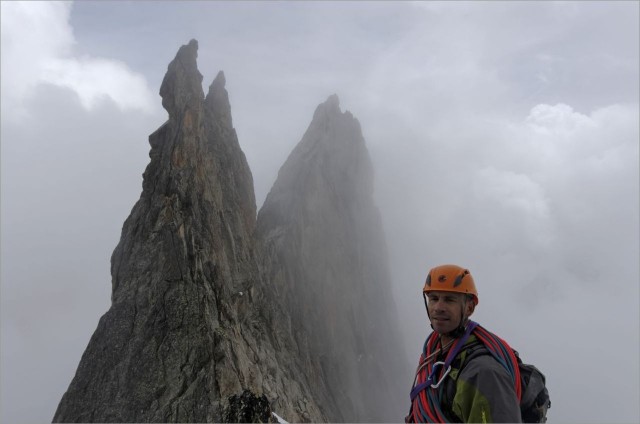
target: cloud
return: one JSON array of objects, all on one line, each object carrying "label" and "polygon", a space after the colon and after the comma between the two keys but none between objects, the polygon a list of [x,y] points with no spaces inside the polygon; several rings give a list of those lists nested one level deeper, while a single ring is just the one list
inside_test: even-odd
[{"label": "cloud", "polygon": [[2,220],[1,314],[2,330],[2,405],[2,422],[39,422],[50,420],[79,363],[80,357],[96,327],[99,318],[110,306],[110,281],[109,258],[118,241],[123,223],[141,192],[141,174],[148,161],[147,135],[160,125],[162,117],[138,111],[123,111],[113,102],[100,102],[91,110],[85,109],[76,95],[68,89],[48,84],[39,84],[25,104],[30,113],[19,121],[6,122],[4,111],[2,118],[1,212]]},{"label": "cloud", "polygon": [[473,180],[473,193],[478,202],[487,202],[491,204],[491,209],[501,211],[503,216],[512,218],[501,222],[502,227],[511,221],[514,227],[509,232],[512,236],[516,233],[518,238],[524,238],[532,241],[542,246],[547,246],[553,236],[553,232],[549,225],[550,209],[549,200],[543,187],[529,176],[506,170],[499,170],[490,166],[479,171]]},{"label": "cloud", "polygon": [[593,120],[586,116],[573,111],[572,107],[565,104],[558,104],[554,106],[543,104],[539,104],[532,109],[526,121],[534,130],[545,134],[558,133],[565,135],[569,135],[584,128],[589,129],[593,128],[595,124]]},{"label": "cloud", "polygon": [[109,306],[109,257],[117,242],[122,224],[141,191],[141,173],[148,160],[147,136],[161,123],[164,116],[158,96],[150,93],[144,76],[133,71],[124,63],[106,58],[74,55],[75,39],[69,21],[72,4],[59,2],[3,2],[1,6],[2,156],[2,215],[2,397],[3,421],[37,422],[50,419],[76,368],[83,350],[96,326],[99,317]]},{"label": "cloud", "polygon": [[144,111],[154,110],[154,100],[147,86],[144,76],[131,72],[125,64],[111,60],[91,58],[79,58],[77,59],[56,59],[47,64],[43,74],[43,81],[59,86],[72,89],[79,97],[82,105],[89,110],[95,108],[96,104],[105,98],[109,98],[122,109],[138,109]]},{"label": "cloud", "polygon": [[[539,103],[518,119],[497,115],[452,115],[446,128],[423,126],[424,135],[419,136],[411,132],[400,132],[396,139],[411,138],[385,145],[377,143],[372,146],[377,172],[379,197],[398,281],[396,293],[401,303],[410,302],[412,286],[423,279],[427,267],[442,262],[460,261],[490,281],[483,284],[488,293],[508,286],[509,298],[528,308],[549,306],[522,295],[534,287],[540,301],[561,303],[577,288],[593,291],[613,267],[623,278],[608,283],[611,290],[628,290],[625,284],[637,278],[639,193],[638,156],[638,104],[611,105],[583,114],[566,104],[550,105]],[[553,285],[558,278],[566,284]]]},{"label": "cloud", "polygon": [[2,52],[2,106],[4,118],[17,119],[26,115],[25,100],[39,84],[49,84],[70,89],[79,96],[82,105],[89,110],[105,99],[110,99],[122,110],[139,110],[151,113],[156,107],[155,97],[149,89],[144,76],[129,69],[127,65],[118,61],[102,58],[74,56],[73,51],[75,40],[69,21],[72,4],[67,2],[1,2]]}]

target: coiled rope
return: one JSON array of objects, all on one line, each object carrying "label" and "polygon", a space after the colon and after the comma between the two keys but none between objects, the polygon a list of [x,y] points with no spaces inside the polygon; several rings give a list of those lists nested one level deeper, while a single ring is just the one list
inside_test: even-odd
[{"label": "coiled rope", "polygon": [[[426,339],[420,359],[410,396],[411,400],[411,409],[409,415],[405,418],[405,422],[446,423],[450,422],[445,418],[440,406],[444,388],[443,381],[450,370],[450,365],[461,350],[472,333],[487,347],[491,354],[509,373],[513,381],[519,403],[521,399],[521,392],[520,373],[516,356],[512,348],[501,338],[485,329],[477,323],[470,320],[467,324],[463,335],[444,346],[437,348],[440,339],[436,332],[432,332]],[[439,353],[446,351],[450,347],[444,362],[436,362],[435,360]]]}]

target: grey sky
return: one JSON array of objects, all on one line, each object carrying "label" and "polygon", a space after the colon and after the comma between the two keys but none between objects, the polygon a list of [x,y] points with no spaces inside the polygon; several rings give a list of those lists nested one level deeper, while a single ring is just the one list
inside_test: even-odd
[{"label": "grey sky", "polygon": [[1,248],[2,422],[48,422],[68,385],[100,316],[108,309],[110,300],[110,256],[119,239],[122,225],[139,196],[149,149],[147,136],[167,119],[157,93],[167,66],[179,47],[195,37],[199,42],[199,68],[207,88],[219,70],[225,71],[235,129],[253,172],[258,206],[262,203],[280,167],[309,124],[315,107],[334,92],[360,122],[376,169],[376,193],[387,235],[395,295],[408,352],[407,398],[413,370],[428,329],[420,292],[428,267],[451,262],[471,268],[481,295],[475,319],[501,336],[546,373],[552,398],[551,422],[640,422],[639,123],[639,2],[133,2],[2,2]]}]

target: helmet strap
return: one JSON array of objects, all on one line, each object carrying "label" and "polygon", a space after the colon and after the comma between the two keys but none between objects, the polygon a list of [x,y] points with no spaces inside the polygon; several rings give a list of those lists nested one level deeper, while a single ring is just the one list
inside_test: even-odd
[{"label": "helmet strap", "polygon": [[429,321],[431,329],[435,331],[431,322],[428,306],[428,303],[427,296],[423,291],[423,298],[425,305],[425,307]]},{"label": "helmet strap", "polygon": [[462,336],[465,333],[466,327],[465,323],[469,320],[464,318],[464,313],[462,313],[460,322],[459,326],[448,334],[449,337],[454,338],[458,338]]},{"label": "helmet strap", "polygon": [[461,317],[459,326],[448,334],[452,338],[458,338],[462,336],[465,332],[466,330],[466,324],[469,319],[469,318],[465,316],[464,312],[466,307],[466,303],[468,300],[465,295],[462,306],[461,313]]}]

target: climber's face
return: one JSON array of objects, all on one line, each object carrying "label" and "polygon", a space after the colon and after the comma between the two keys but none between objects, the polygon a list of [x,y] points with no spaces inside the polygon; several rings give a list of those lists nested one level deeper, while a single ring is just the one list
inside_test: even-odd
[{"label": "climber's face", "polygon": [[468,301],[465,295],[460,293],[441,291],[430,291],[427,296],[427,306],[432,327],[437,332],[443,335],[451,332],[460,326],[461,322],[470,316],[473,312],[475,304],[471,301]]}]

